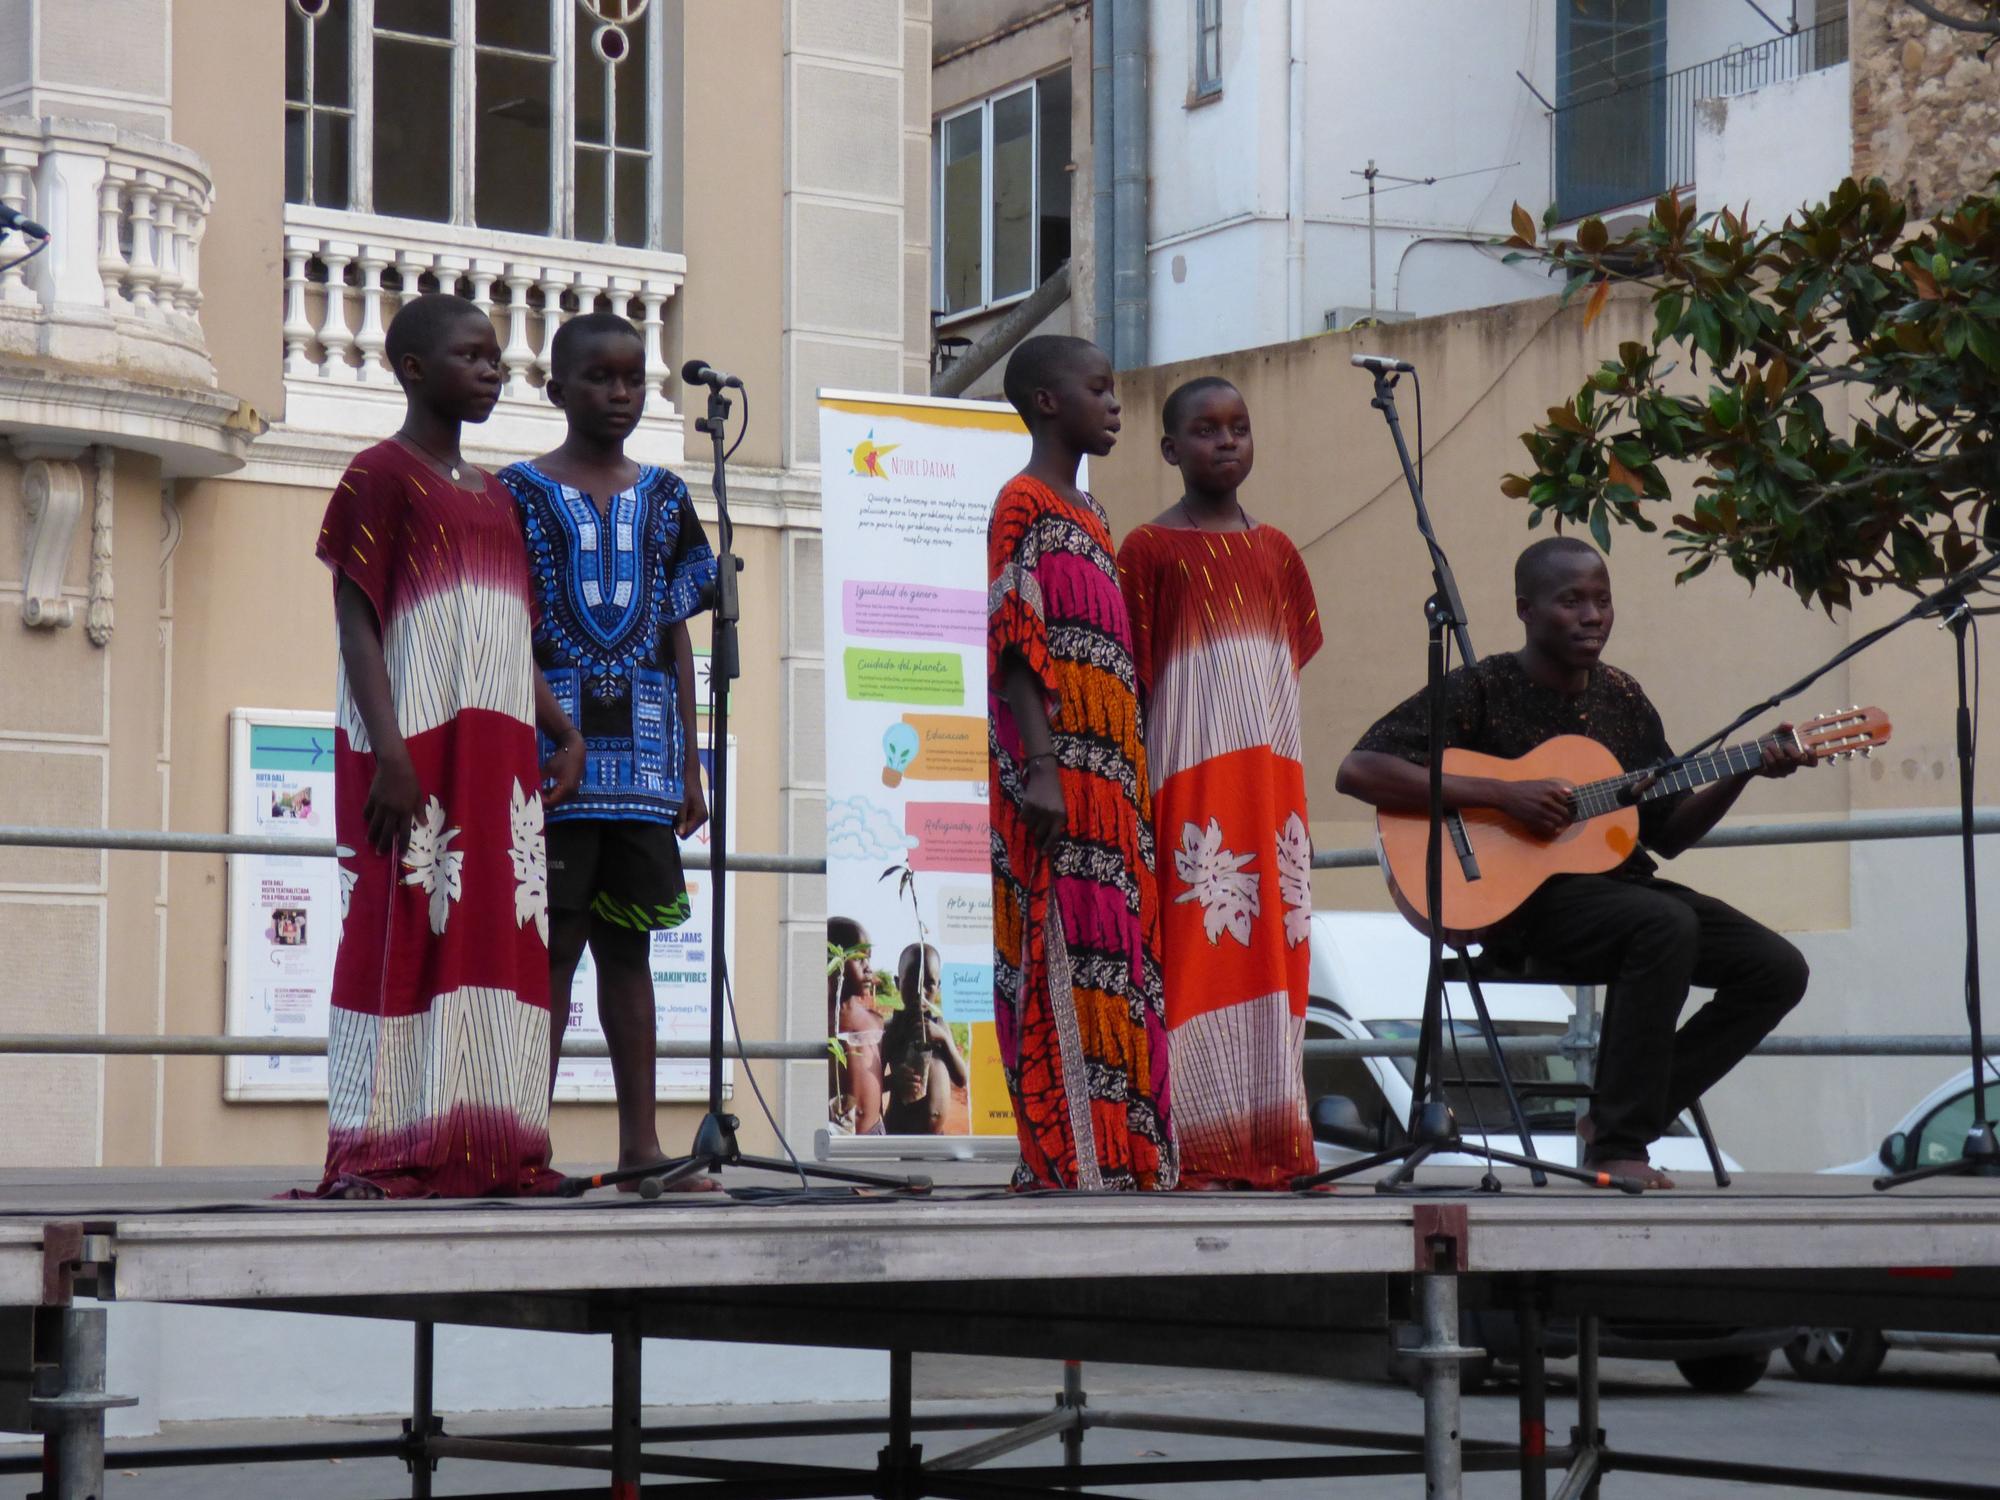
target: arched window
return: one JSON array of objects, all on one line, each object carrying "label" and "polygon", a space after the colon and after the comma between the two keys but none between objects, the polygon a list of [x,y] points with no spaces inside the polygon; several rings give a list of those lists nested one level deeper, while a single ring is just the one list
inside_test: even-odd
[{"label": "arched window", "polygon": [[286,195],[291,203],[637,247],[660,248],[659,161],[662,131],[654,101],[662,96],[660,17],[648,0],[283,0],[286,6]]}]

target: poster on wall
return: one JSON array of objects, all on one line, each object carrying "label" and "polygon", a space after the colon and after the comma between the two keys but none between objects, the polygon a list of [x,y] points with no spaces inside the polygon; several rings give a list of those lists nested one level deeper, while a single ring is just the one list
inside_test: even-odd
[{"label": "poster on wall", "polygon": [[[226,1027],[231,1036],[324,1038],[341,914],[335,861],[320,856],[229,855],[227,863]],[[313,842],[332,838],[334,822],[333,717],[325,712],[237,709],[230,718],[230,831]],[[326,1068],[323,1057],[274,1056],[226,1058],[224,1098],[234,1102],[325,1100]]]},{"label": "poster on wall", "polygon": [[1015,1134],[994,1028],[985,666],[987,522],[997,490],[1027,461],[1030,443],[1018,415],[1005,404],[822,390],[820,399],[827,714],[827,1029],[839,1041],[829,1071],[829,1135],[1004,1136]]},{"label": "poster on wall", "polygon": [[[321,856],[230,855],[228,859],[227,1027],[230,1036],[326,1037],[333,965],[341,928],[337,864]],[[231,713],[230,831],[315,841],[333,837],[333,719],[326,713],[241,709]],[[705,866],[709,832],[706,827],[695,836],[686,861],[691,920],[653,938],[652,967],[660,1038],[705,1043],[709,1025],[711,876]],[[224,1098],[232,1102],[318,1102],[327,1098],[324,1057],[255,1056],[226,1059]],[[568,1059],[559,1069],[555,1097],[559,1101],[610,1101],[615,1095],[608,1059]],[[601,1040],[594,970],[586,953],[572,990],[569,1037]],[[661,1061],[656,1075],[659,1100],[705,1099],[706,1061]],[[735,885],[731,875],[723,954],[733,964]],[[732,830],[734,826],[736,745],[733,735],[728,746]],[[733,1061],[724,1059],[725,1086],[732,1082]],[[710,774],[710,751],[701,751],[705,779]]]},{"label": "poster on wall", "polygon": [[[691,915],[679,928],[653,933],[651,963],[659,1039],[706,1044],[709,1035],[711,966],[711,875],[707,867],[711,825],[704,825],[690,841],[683,858]],[[559,1065],[554,1096],[556,1102],[598,1102],[616,1099],[609,1059],[569,1057]],[[706,1100],[709,1074],[705,1060],[660,1060],[656,1065],[656,1097],[662,1101]],[[595,967],[587,950],[578,968],[570,1000],[569,1039],[603,1040],[597,1008]],[[724,962],[734,971],[737,884],[734,875],[727,875]],[[735,848],[737,745],[733,733],[727,745],[730,847]],[[712,790],[712,755],[705,743],[700,751],[704,780]],[[723,1058],[725,1092],[733,1084],[733,1059]],[[705,702],[706,680],[700,684]]]}]

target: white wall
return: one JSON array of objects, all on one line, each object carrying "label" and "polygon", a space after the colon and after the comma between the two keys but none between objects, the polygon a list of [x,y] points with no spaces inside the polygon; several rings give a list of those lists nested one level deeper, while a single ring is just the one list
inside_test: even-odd
[{"label": "white wall", "polygon": [[[1361,171],[1372,157],[1381,172],[1406,177],[1445,176],[1478,168],[1502,169],[1378,196],[1377,303],[1427,314],[1547,293],[1546,281],[1437,240],[1480,242],[1507,232],[1509,210],[1517,199],[1538,216],[1550,196],[1548,128],[1541,106],[1513,74],[1518,67],[1545,93],[1553,93],[1553,0],[1492,5],[1470,0],[1309,0],[1305,6],[1304,210],[1305,266],[1301,334],[1320,332],[1328,309],[1369,303],[1367,208]],[[1152,359],[1165,362],[1287,339],[1285,261],[1290,153],[1290,0],[1224,0],[1223,97],[1191,106],[1192,38],[1187,0],[1153,0],[1151,225]],[[1420,264],[1399,304],[1397,271],[1407,251]]]},{"label": "white wall", "polygon": [[[1676,70],[1719,58],[1733,48],[1749,47],[1777,39],[1778,33],[1743,0],[1667,0],[1667,69]],[[1780,0],[1758,0],[1764,10],[1781,24],[1789,24],[1793,8]],[[1800,26],[1812,24],[1810,0],[1798,4]]]},{"label": "white wall", "polygon": [[[140,1397],[140,1406],[109,1413],[112,1436],[145,1436],[174,1421],[407,1414],[410,1402],[412,1333],[407,1323],[232,1309],[140,1304],[110,1304],[108,1390]],[[643,1398],[647,1405],[727,1405],[887,1399],[887,1356],[876,1352],[651,1340],[645,1344]],[[439,1412],[536,1410],[610,1405],[610,1342],[604,1337],[439,1326],[436,1332],[435,1401]]]},{"label": "white wall", "polygon": [[[1515,75],[1517,70],[1549,98],[1555,95],[1557,0],[1397,0],[1309,0],[1304,6],[1304,296],[1299,329],[1287,328],[1286,238],[1290,152],[1290,0],[1223,0],[1223,95],[1212,103],[1192,104],[1192,6],[1188,0],[1152,0],[1150,275],[1152,360],[1165,363],[1318,333],[1330,308],[1369,305],[1367,206],[1359,173],[1372,158],[1385,175],[1446,178],[1428,186],[1379,185],[1375,244],[1375,305],[1425,316],[1546,294],[1548,281],[1534,268],[1506,268],[1482,246],[1509,231],[1509,210],[1518,201],[1538,218],[1551,197],[1549,124],[1543,107]],[[1744,0],[1669,0],[1665,67],[1681,68],[1775,39],[1777,33]],[[1766,156],[1797,156],[1803,171],[1820,172],[1820,157],[1848,136],[1772,112],[1766,128]],[[1783,0],[1764,4],[1781,24],[1791,16]],[[1784,154],[1767,150],[1777,137],[1788,143]],[[1844,87],[1822,79],[1818,95]]]},{"label": "white wall", "polygon": [[[1700,101],[1696,114],[1696,180],[1699,206],[1705,211],[1750,205],[1753,222],[1777,225],[1802,204],[1823,202],[1834,186],[1852,171],[1850,69],[1844,64],[1736,96]],[[1783,140],[1784,150],[1771,150],[1773,140]]]}]

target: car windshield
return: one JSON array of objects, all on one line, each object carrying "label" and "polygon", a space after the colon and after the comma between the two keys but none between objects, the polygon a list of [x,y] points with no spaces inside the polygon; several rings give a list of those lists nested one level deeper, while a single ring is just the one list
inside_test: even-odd
[{"label": "car windshield", "polygon": [[[1506,1099],[1475,1021],[1455,1018],[1450,1022],[1448,1055],[1445,1060],[1446,1099],[1462,1130],[1502,1130],[1507,1126]],[[1579,1081],[1574,1063],[1562,1054],[1530,1055],[1515,1053],[1508,1056],[1508,1068],[1531,1131],[1571,1133],[1581,1100],[1565,1095]],[[1494,1030],[1501,1037],[1561,1037],[1568,1029],[1561,1023],[1535,1021],[1495,1021]],[[1420,1033],[1420,1023],[1414,1020],[1382,1020],[1366,1023],[1371,1034],[1385,1040],[1414,1040]],[[1408,1082],[1414,1079],[1415,1058],[1403,1055],[1392,1060]],[[1687,1128],[1677,1120],[1669,1125],[1668,1134],[1687,1135]]]}]

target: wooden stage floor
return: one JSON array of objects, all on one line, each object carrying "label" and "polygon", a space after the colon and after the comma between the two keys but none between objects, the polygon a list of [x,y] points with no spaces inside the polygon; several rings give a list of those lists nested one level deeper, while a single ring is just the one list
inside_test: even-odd
[{"label": "wooden stage floor", "polygon": [[[1858,1322],[1857,1297],[1877,1305],[1876,1326],[2000,1331],[2000,1182],[1942,1179],[1880,1194],[1862,1177],[1744,1175],[1727,1191],[1700,1183],[1637,1198],[1559,1183],[1540,1190],[1511,1175],[1502,1194],[1385,1196],[1353,1183],[1332,1194],[1012,1195],[1000,1190],[991,1168],[967,1168],[926,1197],[791,1189],[770,1175],[724,1179],[731,1191],[644,1202],[603,1190],[581,1200],[329,1204],[272,1201],[300,1179],[269,1169],[0,1170],[0,1308],[45,1301],[45,1226],[80,1223],[89,1235],[75,1287],[111,1300],[273,1307],[440,1321],[594,1328],[608,1303],[645,1307],[648,1334],[814,1343],[812,1310],[882,1303],[877,1345],[1173,1362],[1316,1368],[1318,1360],[1281,1355],[1299,1336],[1395,1322],[1439,1226],[1452,1236],[1467,1294],[1503,1300],[1529,1285],[1551,1305],[1681,1321]],[[1427,1183],[1470,1182],[1470,1174],[1427,1171]]]},{"label": "wooden stage floor", "polygon": [[[213,1305],[403,1320],[415,1324],[411,1426],[399,1446],[420,1497],[441,1457],[610,1470],[614,1495],[639,1496],[642,1474],[713,1481],[673,1493],[709,1496],[934,1495],[953,1500],[1036,1500],[1076,1485],[1212,1484],[1218,1477],[1316,1481],[1360,1473],[1423,1473],[1430,1495],[1457,1496],[1463,1471],[1518,1468],[1523,1496],[1585,1492],[1612,1468],[1959,1500],[1996,1491],[1890,1473],[1864,1476],[1623,1451],[1603,1440],[1596,1369],[1599,1329],[1674,1324],[1769,1329],[1806,1325],[2000,1333],[2000,1182],[1943,1178],[1880,1194],[1865,1177],[1744,1175],[1727,1191],[1703,1184],[1637,1197],[1508,1176],[1506,1192],[1383,1194],[1351,1181],[1334,1194],[1012,1195],[974,1166],[925,1195],[784,1187],[784,1179],[724,1176],[725,1192],[645,1201],[605,1191],[580,1200],[343,1204],[273,1201],[299,1180],[280,1170],[0,1171],[0,1425],[6,1425],[10,1350],[16,1394],[46,1386],[57,1394],[14,1406],[61,1430],[45,1448],[57,1500],[97,1500],[103,1489],[104,1314],[74,1299]],[[1285,1440],[1387,1451],[1175,1464],[1077,1464],[1087,1427],[1154,1420],[1105,1415],[1068,1390],[1048,1415],[928,1462],[913,1441],[911,1356],[929,1351],[1338,1376],[1380,1373],[1390,1328],[1420,1327],[1425,1409],[1423,1439],[1288,1428]],[[887,1441],[874,1471],[779,1465],[644,1452],[639,1413],[641,1351],[650,1337],[889,1350]],[[439,1322],[610,1335],[612,1427],[561,1449],[451,1436],[433,1418],[431,1330]],[[1521,1331],[1519,1447],[1461,1441],[1458,1364],[1464,1309],[1500,1311]],[[1575,1319],[1579,1421],[1566,1448],[1548,1440],[1542,1331]],[[959,1469],[1056,1434],[1065,1441],[1066,1465],[964,1475]],[[1281,1436],[1266,1424],[1213,1422],[1216,1434],[1265,1441]],[[1472,1174],[1425,1170],[1427,1187],[1470,1186]],[[202,1456],[204,1463],[286,1461],[288,1453]]]}]

